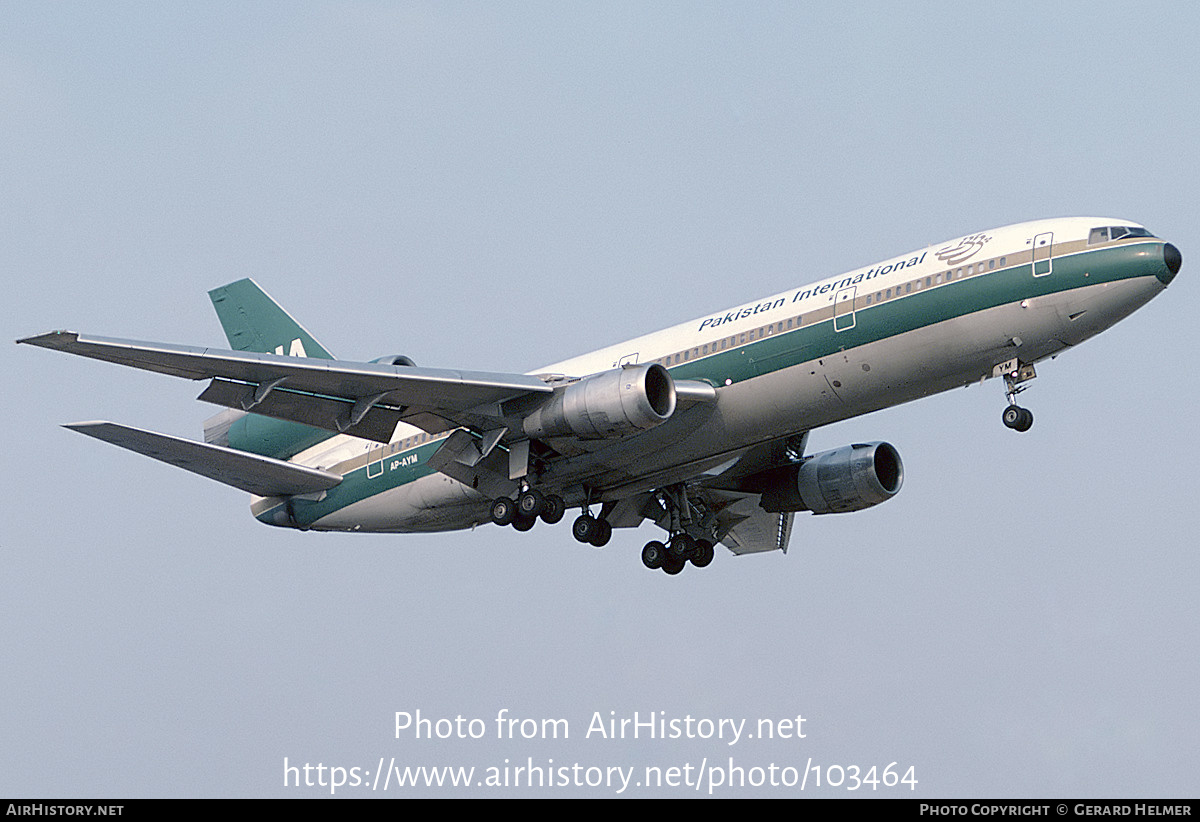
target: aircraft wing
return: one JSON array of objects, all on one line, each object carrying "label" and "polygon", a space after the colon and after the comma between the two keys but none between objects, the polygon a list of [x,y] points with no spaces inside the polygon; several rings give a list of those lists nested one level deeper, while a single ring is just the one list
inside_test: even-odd
[{"label": "aircraft wing", "polygon": [[194,441],[104,421],[69,423],[65,427],[260,496],[285,496],[318,492],[330,489],[342,482],[342,477],[336,474],[238,450]]},{"label": "aircraft wing", "polygon": [[499,403],[531,395],[552,393],[553,389],[539,378],[524,375],[471,372],[287,356],[89,336],[61,330],[17,340],[24,343],[188,379],[212,379],[212,383],[198,398],[214,403],[387,443],[401,419],[433,434],[498,416],[492,409]]}]

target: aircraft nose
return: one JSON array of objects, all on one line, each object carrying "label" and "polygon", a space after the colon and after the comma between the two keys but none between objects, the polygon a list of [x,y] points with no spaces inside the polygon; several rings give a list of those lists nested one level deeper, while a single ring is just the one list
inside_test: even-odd
[{"label": "aircraft nose", "polygon": [[1181,253],[1177,247],[1170,243],[1166,243],[1163,247],[1163,260],[1167,270],[1156,277],[1165,285],[1168,285],[1174,278],[1180,269],[1182,264],[1182,257]]}]

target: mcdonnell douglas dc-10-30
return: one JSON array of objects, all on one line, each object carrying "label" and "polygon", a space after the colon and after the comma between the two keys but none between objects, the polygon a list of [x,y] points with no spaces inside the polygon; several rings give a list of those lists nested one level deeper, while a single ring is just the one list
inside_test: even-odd
[{"label": "mcdonnell douglas dc-10-30", "polygon": [[955,239],[520,375],[423,368],[401,354],[364,363],[338,360],[250,279],[241,280],[209,292],[231,350],[123,340],[58,331],[17,341],[188,379],[211,381],[198,398],[224,408],[205,423],[203,443],[107,422],[73,423],[70,428],[252,493],[251,511],[262,523],[300,529],[389,533],[455,530],[491,522],[524,531],[580,508],[571,532],[577,541],[603,547],[615,528],[632,528],[649,518],[667,533],[642,548],[643,564],[672,574],[711,562],[717,542],[738,554],[787,549],[795,512],[838,513],[866,509],[896,496],[904,480],[901,458],[892,444],[873,441],[806,456],[807,434],[817,427],[997,376],[1006,384],[1003,425],[1025,432],[1033,415],[1015,402],[1040,362],[1105,330],[1164,290],[1182,266],[1180,251],[1139,225],[1116,218],[1063,218],[1018,224]]}]

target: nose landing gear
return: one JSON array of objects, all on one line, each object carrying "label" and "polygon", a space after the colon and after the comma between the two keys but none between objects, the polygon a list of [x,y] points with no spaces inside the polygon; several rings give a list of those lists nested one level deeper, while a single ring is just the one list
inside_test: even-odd
[{"label": "nose landing gear", "polygon": [[1016,396],[1028,387],[1025,383],[1037,376],[1033,365],[1014,363],[1016,368],[1003,374],[1006,387],[1006,397],[1009,404],[1002,413],[1002,422],[1006,427],[1019,432],[1024,432],[1030,429],[1033,423],[1033,415],[1031,411],[1016,404]]},{"label": "nose landing gear", "polygon": [[1012,404],[1005,409],[1002,415],[1003,424],[1009,428],[1021,432],[1027,431],[1033,425],[1033,415],[1028,409]]}]

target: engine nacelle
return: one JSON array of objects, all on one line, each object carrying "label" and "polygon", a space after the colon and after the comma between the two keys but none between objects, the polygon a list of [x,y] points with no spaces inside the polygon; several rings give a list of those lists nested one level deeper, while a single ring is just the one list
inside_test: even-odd
[{"label": "engine nacelle", "polygon": [[399,366],[414,367],[416,366],[415,362],[407,356],[397,354],[380,357],[370,361],[374,363],[380,363]]},{"label": "engine nacelle", "polygon": [[676,394],[673,380],[663,365],[655,364],[629,365],[582,379],[556,392],[553,396],[524,419],[523,430],[531,438],[575,436],[585,439],[596,439],[625,436],[658,426],[670,418],[676,408]]},{"label": "engine nacelle", "polygon": [[898,493],[903,483],[903,466],[897,450],[887,442],[848,445],[812,456],[799,465],[788,469],[780,479],[763,493],[761,505],[765,510],[774,512],[811,510],[814,514],[837,513],[861,510],[886,501]]}]

